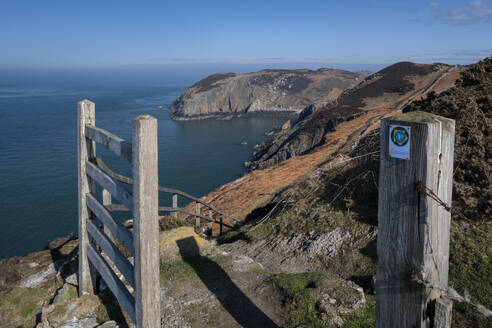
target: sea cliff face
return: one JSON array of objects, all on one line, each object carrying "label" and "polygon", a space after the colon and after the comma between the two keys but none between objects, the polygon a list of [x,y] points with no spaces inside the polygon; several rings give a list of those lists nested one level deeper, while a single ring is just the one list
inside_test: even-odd
[{"label": "sea cliff face", "polygon": [[256,151],[250,161],[245,163],[245,167],[249,171],[256,169],[263,169],[279,163],[289,158],[305,154],[311,151],[322,143],[331,141],[324,139],[327,133],[335,130],[337,125],[342,122],[351,120],[370,111],[386,110],[391,112],[399,109],[406,104],[412,101],[415,97],[424,95],[431,88],[443,77],[447,75],[453,67],[442,64],[418,64],[407,62],[399,62],[367,77],[356,86],[343,92],[336,100],[326,104],[307,106],[291,124],[271,133],[269,139],[255,147]]},{"label": "sea cliff face", "polygon": [[311,104],[324,104],[334,100],[346,89],[355,86],[367,75],[367,71],[355,73],[342,70],[324,68],[314,71],[305,69],[295,70],[264,70],[257,72],[244,74],[222,73],[212,75],[198,82],[190,87],[171,104],[172,118],[178,120],[200,119],[211,118],[230,118],[247,114],[267,112],[271,113],[290,112],[299,112]]},{"label": "sea cliff face", "polygon": [[[276,137],[285,134],[293,136],[286,144],[294,152],[297,138],[313,138],[307,145],[316,143],[320,135],[317,129],[327,128],[320,145],[278,165],[254,171],[209,193],[201,199],[245,221],[240,229],[223,234],[217,243],[198,236],[194,227],[170,217],[160,219],[160,271],[161,321],[163,327],[273,326],[292,327],[304,326],[345,327],[374,326],[377,249],[377,209],[379,154],[379,120],[400,111],[426,111],[456,120],[455,157],[449,267],[449,294],[456,300],[453,305],[453,327],[491,327],[492,289],[488,277],[492,276],[491,241],[492,234],[490,160],[492,96],[492,57],[466,69],[441,65],[396,64],[378,73],[341,97],[335,106],[324,108],[308,107],[298,118],[284,125]],[[95,295],[77,295],[78,241],[70,237],[53,240],[45,250],[26,256],[0,260],[0,327],[65,328],[69,327],[108,328],[131,326],[131,322],[101,279]],[[191,211],[196,205],[192,203],[186,206]],[[195,242],[177,243],[181,240]],[[218,230],[218,223],[211,227]]]}]

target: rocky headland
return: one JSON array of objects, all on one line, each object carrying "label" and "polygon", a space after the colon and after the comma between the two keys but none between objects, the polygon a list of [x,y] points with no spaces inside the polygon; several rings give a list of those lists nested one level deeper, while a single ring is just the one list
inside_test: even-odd
[{"label": "rocky headland", "polygon": [[172,119],[179,120],[218,118],[225,119],[240,116],[262,113],[298,113],[310,104],[324,104],[333,101],[345,90],[354,86],[367,76],[368,72],[351,72],[343,70],[322,68],[315,71],[306,69],[292,70],[264,70],[247,74],[221,73],[215,74],[201,80],[185,90],[171,105]]},{"label": "rocky headland", "polygon": [[[453,327],[492,327],[492,264],[492,251],[490,133],[492,101],[492,58],[466,68],[438,64],[426,65],[399,63],[377,73],[343,94],[334,105],[308,105],[301,115],[273,133],[273,140],[283,134],[290,135],[277,148],[281,152],[285,144],[294,149],[302,144],[289,143],[297,138],[315,136],[320,140],[296,154],[283,157],[218,188],[201,199],[246,222],[240,229],[228,232],[218,238],[204,238],[201,229],[193,229],[194,219],[183,215],[177,218],[166,217],[161,220],[160,249],[161,327],[373,327],[375,322],[376,243],[378,231],[377,212],[379,153],[379,122],[381,118],[407,111],[427,111],[456,120],[455,167],[449,267],[449,291],[453,296]],[[132,323],[101,280],[96,295],[77,296],[77,239],[66,238],[53,241],[46,250],[23,257],[0,260],[0,326],[49,328],[62,327],[131,327]],[[213,224],[212,235],[220,228]]]},{"label": "rocky headland", "polygon": [[448,65],[440,64],[417,64],[409,62],[399,62],[367,77],[356,86],[343,92],[335,101],[323,104],[312,104],[304,108],[297,118],[292,120],[279,129],[270,133],[271,137],[263,143],[255,146],[255,151],[251,161],[244,163],[247,170],[261,169],[271,166],[291,157],[302,155],[307,153],[317,146],[324,142],[324,138],[328,131],[333,131],[338,124],[344,121],[350,120],[367,112],[379,108],[386,107],[397,110],[415,98],[415,96],[425,94],[432,85],[444,77],[454,68]]}]

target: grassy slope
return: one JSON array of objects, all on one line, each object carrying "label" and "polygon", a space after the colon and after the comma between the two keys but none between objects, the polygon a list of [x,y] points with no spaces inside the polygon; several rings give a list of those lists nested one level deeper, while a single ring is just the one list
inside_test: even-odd
[{"label": "grassy slope", "polygon": [[[466,219],[454,213],[453,217],[450,262],[450,284],[462,295],[469,292],[473,301],[492,309],[492,267],[491,176],[491,137],[490,133],[492,94],[492,59],[488,59],[470,67],[457,82],[456,87],[439,95],[431,94],[426,99],[413,103],[405,111],[421,110],[456,119],[455,168],[453,206],[465,215]],[[294,231],[325,231],[340,225],[356,230],[364,224],[377,225],[377,191],[378,155],[363,157],[321,174],[318,178],[299,187],[281,204],[269,219],[259,225],[250,224],[224,238],[224,242],[240,239],[251,241],[272,238],[279,234],[288,236]],[[374,258],[374,254],[367,250],[371,241],[367,240],[366,248],[359,244],[355,249],[347,251],[330,266],[344,277],[352,270],[361,270],[357,274],[374,274],[374,264],[366,258]],[[453,316],[453,327],[492,327],[492,321],[477,312],[473,306],[455,302]],[[353,157],[377,151],[379,146],[379,134],[377,130],[362,139],[349,155]],[[347,327],[369,327],[374,317],[374,302],[369,302],[365,308],[352,316],[347,323]],[[301,310],[306,318],[303,324],[309,324],[317,314],[303,303],[294,311]],[[301,288],[292,297],[309,298]],[[358,264],[365,259],[365,270]]]},{"label": "grassy slope", "polygon": [[[492,120],[492,58],[488,58],[472,66],[462,74],[455,87],[439,95],[431,94],[425,99],[411,104],[405,111],[420,110],[451,118],[456,119],[455,164],[453,198],[453,207],[458,210],[453,216],[450,262],[450,285],[454,287],[463,295],[466,289],[470,294],[472,301],[480,303],[489,309],[492,308],[492,187],[491,179],[492,149],[492,135],[490,131]],[[471,306],[454,302],[453,327],[492,327],[492,318],[487,320]]]}]

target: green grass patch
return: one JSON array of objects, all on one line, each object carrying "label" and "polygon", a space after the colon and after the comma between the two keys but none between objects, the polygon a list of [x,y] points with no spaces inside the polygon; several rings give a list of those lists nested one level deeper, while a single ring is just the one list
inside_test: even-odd
[{"label": "green grass patch", "polygon": [[182,260],[179,260],[174,262],[161,262],[160,267],[160,273],[161,277],[167,280],[183,280],[190,279],[196,277],[196,273],[192,266],[189,263]]},{"label": "green grass patch", "polygon": [[34,327],[36,320],[36,314],[39,313],[43,304],[47,304],[56,290],[56,286],[53,284],[45,287],[31,288],[14,288],[0,296],[0,322],[4,322],[5,326],[20,327]]},{"label": "green grass patch", "polygon": [[325,276],[320,272],[315,272],[313,273],[289,274],[279,274],[273,276],[273,280],[283,291],[287,296],[287,302],[286,304],[288,315],[286,327],[297,327],[301,325],[304,325],[308,327],[323,327],[323,322],[321,319],[321,313],[316,307],[319,297],[318,293],[312,288],[309,288]]},{"label": "green grass patch", "polygon": [[[472,225],[462,221],[454,221],[452,225],[450,251],[449,280],[449,285],[453,287],[463,296],[465,289],[470,293],[472,302],[477,302],[483,305],[488,309],[492,309],[492,222],[487,222],[477,225]],[[470,306],[455,302],[453,310],[453,327],[492,327],[492,320],[489,319],[488,325],[485,325],[485,318]]]},{"label": "green grass patch", "polygon": [[363,308],[350,314],[347,318],[343,328],[372,328],[375,326],[376,310],[376,299],[375,295],[370,295],[366,294],[366,303]]},{"label": "green grass patch", "polygon": [[[350,304],[360,297],[359,292],[339,278],[328,273],[324,272],[308,272],[296,274],[276,274],[272,275],[273,282],[282,290],[286,297],[285,305],[287,314],[286,327],[329,327],[333,314],[330,309],[328,312],[320,299],[322,294],[327,294],[332,298],[336,299],[338,306],[345,307],[350,309]],[[366,304],[361,308],[345,317],[345,327],[353,328],[358,327],[374,327],[375,319],[375,295],[366,295]]]},{"label": "green grass patch", "polygon": [[23,318],[26,318],[33,313],[36,309],[36,305],[34,304],[29,304],[27,305],[22,307],[21,309],[21,313],[20,313]]},{"label": "green grass patch", "polygon": [[222,327],[227,326],[227,320],[231,320],[230,315],[223,307],[219,306],[211,307],[207,305],[203,304],[194,304],[184,308],[183,314],[184,318],[188,321],[192,328],[199,328]]},{"label": "green grass patch", "polygon": [[366,230],[367,224],[359,222],[355,220],[357,213],[346,210],[342,210],[336,209],[322,201],[318,199],[303,198],[305,193],[300,191],[293,196],[295,200],[290,201],[296,206],[287,206],[279,205],[280,210],[270,218],[261,223],[256,224],[247,224],[236,231],[230,232],[219,238],[219,242],[224,243],[230,243],[239,240],[244,240],[251,242],[260,240],[271,239],[279,235],[283,235],[288,236],[295,232],[299,234],[313,231],[318,232],[325,232],[330,231],[338,227],[343,227],[356,234],[361,230]]},{"label": "green grass patch", "polygon": [[453,322],[451,323],[453,328],[466,328],[470,327],[479,328],[492,328],[492,318],[486,318],[483,314],[479,313],[473,305],[466,303],[453,302],[452,318]]},{"label": "green grass patch", "polygon": [[226,260],[226,256],[217,256],[212,259],[204,256],[193,256],[172,262],[160,262],[160,278],[171,281],[180,280],[199,279],[197,272],[200,272],[201,277],[212,277],[217,274],[218,270],[222,269],[223,270],[227,269]]},{"label": "green grass patch", "polygon": [[309,273],[291,274],[277,274],[272,276],[274,283],[286,294],[287,298],[286,304],[288,315],[286,327],[297,327],[301,325],[309,327],[324,327],[321,318],[322,313],[319,310],[316,305],[320,297],[313,287],[329,276],[327,273],[319,272],[307,272]]},{"label": "green grass patch", "polygon": [[183,220],[175,218],[169,215],[169,216],[162,217],[159,221],[159,227],[161,232],[163,231],[167,231],[184,226],[191,226],[189,223]]}]

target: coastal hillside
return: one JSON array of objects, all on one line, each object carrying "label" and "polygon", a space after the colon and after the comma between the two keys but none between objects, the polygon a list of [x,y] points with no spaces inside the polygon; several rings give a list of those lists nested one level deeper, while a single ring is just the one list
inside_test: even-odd
[{"label": "coastal hillside", "polygon": [[[376,73],[369,76],[356,86],[343,92],[335,102],[323,105],[314,104],[305,108],[298,118],[275,133],[270,139],[255,147],[256,151],[251,161],[245,163],[245,167],[249,170],[265,168],[278,163],[288,158],[307,153],[317,146],[324,142],[324,138],[328,131],[333,131],[340,122],[353,119],[367,113],[386,108],[387,111],[395,111],[411,101],[425,94],[437,86],[439,82],[455,70],[455,67],[443,64],[417,64],[409,62],[400,62],[387,67]],[[456,79],[456,73],[450,79]]]},{"label": "coastal hillside", "polygon": [[[379,126],[376,122],[366,129],[349,131],[353,137],[322,163],[289,185],[275,191],[270,201],[257,208],[248,217],[249,223],[237,231],[229,233],[222,238],[222,249],[231,253],[245,255],[262,264],[269,271],[287,273],[292,281],[298,282],[304,272],[328,272],[356,283],[364,289],[367,301],[364,309],[355,314],[345,323],[347,327],[370,327],[374,325],[375,306],[371,302],[374,296],[376,273],[377,210],[379,159]],[[403,112],[420,110],[451,118],[456,121],[456,130],[449,274],[450,294],[454,297],[452,327],[492,327],[492,264],[492,214],[491,141],[490,127],[492,123],[492,57],[476,64],[463,71],[453,87],[441,92],[431,92],[403,108]],[[302,324],[309,326],[329,327],[322,312],[315,307],[322,301],[322,293],[306,300],[303,296],[310,292],[308,284],[296,290],[285,289],[290,296],[291,306],[298,311],[287,319],[292,327]],[[254,171],[250,175],[260,174],[265,171],[277,170],[291,161],[299,161],[312,155],[308,154],[264,170]]]},{"label": "coastal hillside", "polygon": [[362,72],[355,73],[343,70],[322,68],[315,71],[306,69],[292,70],[264,70],[248,74],[220,73],[209,76],[186,89],[170,106],[173,119],[180,120],[214,118],[228,118],[248,114],[266,112],[272,113],[285,112],[296,112],[313,103],[322,104],[335,100],[344,90],[358,84],[368,73]]},{"label": "coastal hillside", "polygon": [[[348,120],[344,120],[325,133],[323,142],[304,154],[290,158],[264,169],[253,171],[219,188],[201,199],[244,221],[245,225],[218,238],[205,239],[201,229],[193,229],[194,220],[183,215],[177,218],[165,217],[161,219],[160,248],[161,327],[373,327],[375,318],[375,284],[379,150],[379,120],[383,117],[413,110],[426,111],[456,119],[455,169],[451,237],[450,276],[449,284],[454,292],[453,327],[492,328],[491,249],[492,244],[490,150],[492,58],[466,68],[445,69],[428,78],[428,84],[406,98],[398,98],[402,106],[375,106]],[[72,238],[54,240],[46,250],[21,257],[0,260],[0,322],[6,327],[128,327],[132,324],[103,282],[99,281],[97,295],[76,296],[77,240]],[[212,229],[215,236],[219,226],[214,225]]]}]

